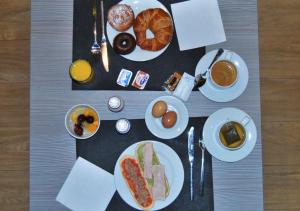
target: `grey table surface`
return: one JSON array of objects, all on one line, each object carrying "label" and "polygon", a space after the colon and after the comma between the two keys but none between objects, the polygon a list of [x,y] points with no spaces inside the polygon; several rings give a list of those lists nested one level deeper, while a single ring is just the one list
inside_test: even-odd
[{"label": "grey table surface", "polygon": [[[32,0],[31,15],[31,62],[30,95],[30,210],[67,210],[64,206],[55,201],[56,196],[67,176],[76,158],[75,140],[69,136],[64,127],[64,117],[66,112],[72,105],[84,102],[95,106],[101,114],[103,119],[118,119],[120,115],[108,111],[106,104],[108,97],[114,94],[122,95],[126,102],[126,107],[121,117],[134,118],[143,118],[146,107],[153,98],[164,95],[162,92],[80,91],[71,91],[71,82],[68,75],[68,67],[72,60],[73,0],[54,0],[50,1],[42,0]],[[242,109],[252,116],[258,129],[258,140],[253,152],[246,158],[238,162],[228,163],[213,159],[213,174],[215,210],[246,211],[263,210],[263,188],[261,134],[259,65],[258,46],[257,0],[219,0],[220,8],[227,37],[227,41],[219,45],[209,46],[207,50],[213,49],[220,46],[238,52],[245,60],[248,66],[250,75],[248,87],[241,97],[229,103],[216,103],[207,99],[197,91],[193,93],[186,105],[191,116],[206,116],[223,107],[236,107]]]}]

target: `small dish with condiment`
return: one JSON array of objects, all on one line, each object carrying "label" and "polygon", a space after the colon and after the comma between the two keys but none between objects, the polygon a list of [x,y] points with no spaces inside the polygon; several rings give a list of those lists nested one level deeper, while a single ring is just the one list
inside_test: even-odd
[{"label": "small dish with condiment", "polygon": [[183,133],[186,128],[188,124],[189,118],[188,111],[183,102],[176,98],[172,96],[163,96],[155,99],[149,104],[146,110],[145,117],[146,126],[152,134],[159,138],[166,139],[171,139],[177,137]]},{"label": "small dish with condiment", "polygon": [[89,105],[83,104],[78,104],[69,109],[65,117],[65,125],[66,129],[71,136],[77,139],[87,139],[93,136],[98,130],[100,126],[100,120],[99,115],[95,108]]}]

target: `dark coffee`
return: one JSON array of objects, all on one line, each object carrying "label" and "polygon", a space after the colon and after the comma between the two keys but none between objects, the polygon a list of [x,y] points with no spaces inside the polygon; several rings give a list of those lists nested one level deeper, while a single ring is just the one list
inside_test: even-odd
[{"label": "dark coffee", "polygon": [[222,87],[226,87],[230,86],[235,83],[235,82],[237,78],[237,70],[234,64],[230,62],[225,60],[221,60],[221,61],[216,62],[213,66],[211,70],[211,76],[213,81],[218,85]]}]

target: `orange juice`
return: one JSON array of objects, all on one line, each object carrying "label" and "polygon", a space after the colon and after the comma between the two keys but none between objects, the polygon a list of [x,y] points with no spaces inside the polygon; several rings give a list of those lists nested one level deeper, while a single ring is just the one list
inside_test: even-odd
[{"label": "orange juice", "polygon": [[89,62],[85,60],[79,59],[81,60],[77,60],[72,63],[69,70],[70,77],[76,82],[81,83],[87,83],[91,81],[93,77],[94,73],[94,72]]}]

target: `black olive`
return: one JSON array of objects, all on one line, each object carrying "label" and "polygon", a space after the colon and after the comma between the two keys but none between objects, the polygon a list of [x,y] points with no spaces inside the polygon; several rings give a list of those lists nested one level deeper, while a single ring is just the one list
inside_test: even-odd
[{"label": "black olive", "polygon": [[87,122],[90,123],[90,124],[94,122],[94,117],[92,116],[87,116],[86,119]]},{"label": "black olive", "polygon": [[80,124],[84,122],[85,120],[86,122],[86,118],[84,114],[80,114],[77,118],[77,123]]}]

